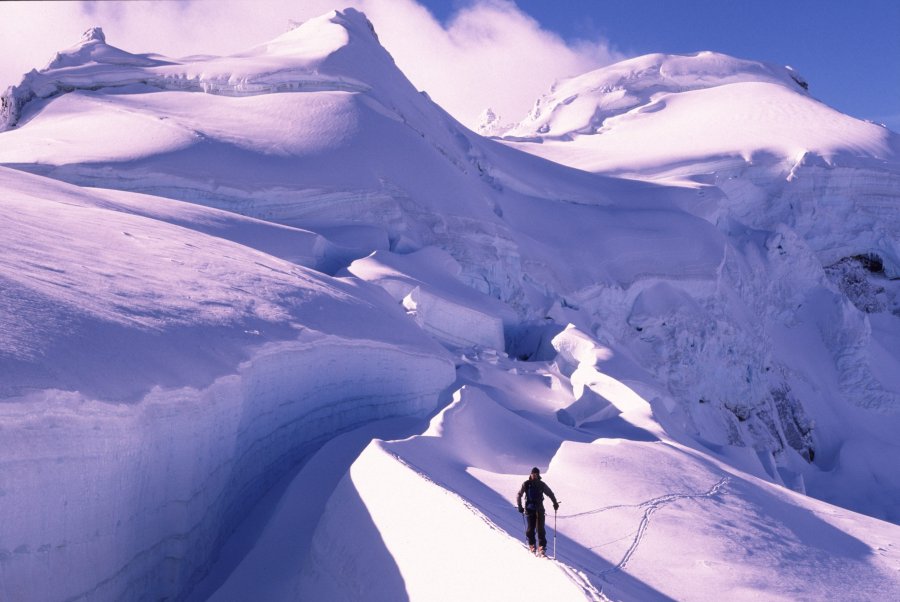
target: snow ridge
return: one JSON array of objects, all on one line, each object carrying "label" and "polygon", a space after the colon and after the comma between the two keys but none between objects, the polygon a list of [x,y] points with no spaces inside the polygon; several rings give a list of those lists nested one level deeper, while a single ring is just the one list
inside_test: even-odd
[{"label": "snow ridge", "polygon": [[[246,96],[292,91],[367,91],[370,87],[351,76],[328,76],[331,61],[343,65],[354,62],[352,58],[332,57],[351,47],[353,57],[375,54],[376,59],[368,58],[363,62],[371,63],[386,53],[378,44],[374,30],[363,14],[352,8],[341,12],[336,11],[305,23],[265,45],[234,57],[218,57],[180,60],[129,53],[106,43],[105,35],[99,26],[88,29],[78,44],[56,55],[43,70],[29,72],[18,85],[9,87],[0,98],[0,133],[18,125],[26,108],[31,102],[48,99],[77,90],[107,90],[137,85],[148,86],[162,90],[200,92],[232,96]],[[358,72],[364,79],[366,71],[364,67]]]}]

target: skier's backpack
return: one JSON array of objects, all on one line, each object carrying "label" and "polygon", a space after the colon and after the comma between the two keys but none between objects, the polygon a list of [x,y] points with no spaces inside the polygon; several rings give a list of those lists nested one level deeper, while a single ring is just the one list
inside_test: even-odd
[{"label": "skier's backpack", "polygon": [[525,509],[530,512],[534,512],[542,505],[543,497],[543,489],[539,480],[535,479],[526,482],[525,487],[525,499],[526,497]]}]

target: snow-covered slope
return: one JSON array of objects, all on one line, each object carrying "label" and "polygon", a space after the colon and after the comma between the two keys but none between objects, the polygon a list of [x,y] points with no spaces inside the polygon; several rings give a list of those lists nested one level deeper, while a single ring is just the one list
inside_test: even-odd
[{"label": "snow-covered slope", "polygon": [[[733,353],[748,371],[743,378],[738,370],[709,379],[720,383],[744,381],[749,386],[715,394],[744,422],[752,417],[746,401],[760,378],[773,384],[772,391],[798,391],[797,376],[812,386],[801,404],[810,418],[798,417],[799,439],[808,439],[807,426],[817,425],[819,444],[843,437],[844,425],[827,426],[825,417],[842,403],[829,401],[811,412],[811,406],[831,393],[819,390],[823,368],[836,376],[824,387],[846,401],[895,414],[899,390],[888,366],[897,362],[897,280],[900,270],[900,136],[887,129],[846,116],[811,98],[806,82],[793,70],[706,52],[689,56],[647,55],[558,83],[521,123],[506,128],[504,141],[509,145],[583,170],[673,184],[695,191],[695,198],[678,206],[713,223],[727,239],[732,253],[722,267],[731,292],[705,298],[683,287],[658,287],[634,297],[630,315],[622,320],[640,331],[638,338],[655,347],[644,363],[656,355],[669,375],[670,387],[688,374],[682,358],[695,357],[698,371],[722,370],[722,352]],[[715,339],[734,343],[706,354],[702,349]],[[755,356],[763,359],[761,376],[747,360]],[[772,381],[779,371],[784,382],[795,382],[787,388]],[[656,314],[648,334],[643,314]],[[742,327],[736,317],[744,314],[751,320]],[[706,392],[689,395],[708,403]],[[659,319],[663,306],[675,315]],[[687,381],[708,380],[698,374]]]},{"label": "snow-covered slope", "polygon": [[[463,278],[504,297],[522,296],[516,245],[502,214],[519,194],[596,205],[627,196],[632,204],[660,203],[656,188],[592,177],[546,162],[526,162],[497,145],[485,145],[412,87],[379,44],[365,18],[352,10],[316,19],[266,45],[233,57],[183,60],[159,59],[148,65],[109,47],[95,31],[69,53],[66,65],[27,75],[21,85],[7,92],[7,106],[19,106],[17,126],[4,134],[0,163],[78,184],[131,190],[201,203],[280,223],[314,229],[353,224],[377,228],[394,250],[406,251],[433,244],[449,249],[463,266]],[[91,60],[86,47],[114,61],[101,63]],[[495,254],[498,266],[485,265],[482,256]]]},{"label": "snow-covered slope", "polygon": [[[565,599],[714,599],[726,592],[732,600],[815,600],[837,595],[890,599],[900,591],[895,580],[896,551],[888,563],[871,557],[870,544],[887,552],[895,542],[878,521],[841,511],[734,472],[670,441],[649,442],[654,438],[636,431],[631,437],[597,428],[594,443],[544,431],[540,419],[524,420],[482,393],[465,389],[421,437],[390,443],[373,443],[352,466],[344,483],[336,489],[313,543],[311,558],[299,576],[299,592],[316,597],[319,582],[365,590],[378,587],[378,579],[316,580],[319,564],[335,566],[324,560],[333,554],[354,554],[354,546],[341,547],[340,535],[329,533],[329,524],[343,513],[336,501],[361,499],[368,508],[401,507],[399,512],[376,512],[373,518],[412,599],[433,599],[439,591],[474,599],[545,599],[549,594]],[[555,566],[527,557],[516,543],[522,522],[506,505],[532,463],[548,467],[543,476],[564,501],[556,517]],[[510,593],[510,584],[518,583],[523,572],[537,585]],[[458,515],[441,511],[439,524],[432,526],[432,510],[454,505]],[[392,487],[409,492],[396,502],[389,492]],[[445,541],[458,542],[467,552],[460,557],[457,546],[439,544]],[[440,567],[456,566],[467,579]],[[454,491],[464,499],[456,501],[441,489]],[[823,555],[833,570],[820,569]],[[460,511],[467,505],[478,509],[474,514]],[[769,549],[766,538],[778,542]],[[469,444],[474,434],[480,445]]]},{"label": "snow-covered slope", "polygon": [[4,255],[0,262],[2,342],[0,359],[2,499],[4,599],[137,598],[149,592],[172,596],[198,575],[228,533],[267,488],[318,441],[370,420],[393,415],[424,414],[433,409],[439,392],[453,381],[453,364],[442,349],[410,324],[389,298],[328,277],[254,248],[283,248],[299,255],[309,246],[313,234],[159,198],[133,198],[128,193],[96,192],[2,168]]},{"label": "snow-covered slope", "polygon": [[[898,590],[897,525],[899,517],[895,435],[900,422],[897,218],[893,134],[839,115],[811,99],[791,72],[720,56],[652,57],[586,77],[595,91],[576,98],[559,88],[558,103],[513,133],[533,142],[494,142],[466,130],[404,79],[363,14],[350,9],[313,20],[271,42],[234,56],[175,59],[116,50],[97,28],[3,96],[0,142],[1,283],[0,322],[0,597],[16,599],[245,599],[258,589],[271,599],[440,598],[503,599],[513,574],[534,573],[534,590],[574,599],[710,599],[729,589],[738,598],[792,599]],[[538,565],[514,540],[521,528],[510,497],[532,465],[550,468],[546,478],[566,503],[560,517],[561,563]],[[758,131],[735,140],[696,118],[733,101],[759,109],[740,118]],[[677,138],[675,122],[705,140],[698,150],[627,145],[655,129]],[[596,167],[596,142],[622,130],[620,165]],[[776,136],[766,107],[783,107],[791,135]],[[766,581],[771,559],[795,559],[774,582]],[[555,163],[520,151],[556,148]],[[640,176],[641,181],[588,172],[585,168]],[[372,436],[407,437],[413,439],[366,444]]]},{"label": "snow-covered slope", "polygon": [[590,171],[621,172],[647,176],[706,163],[763,160],[768,154],[779,160],[797,160],[804,154],[820,157],[829,164],[863,158],[879,160],[897,159],[897,137],[885,128],[844,115],[810,97],[806,81],[794,70],[709,52],[687,56],[654,54],[632,59],[557,83],[520,123],[508,126],[504,133],[508,138],[543,143],[535,152]]},{"label": "snow-covered slope", "polygon": [[[609,401],[626,409],[621,419],[598,421],[576,430],[561,426],[554,416],[566,394],[549,395],[548,380],[559,377],[551,363],[522,365],[502,358],[468,356],[469,382],[455,393],[453,401],[413,438],[372,442],[355,460],[336,461],[337,450],[351,445],[336,439],[321,460],[348,467],[342,479],[329,484],[321,502],[322,517],[315,529],[301,527],[303,514],[309,512],[309,485],[323,467],[313,464],[294,478],[255,546],[210,599],[234,601],[263,590],[271,599],[388,600],[407,599],[542,600],[550,596],[565,600],[716,600],[724,595],[735,600],[893,599],[900,591],[896,573],[900,563],[896,540],[900,528],[793,493],[747,473],[637,426],[650,406],[620,381],[610,377]],[[549,512],[549,553],[556,561],[535,559],[521,547],[522,520],[511,505],[516,491],[532,465],[544,468],[544,477],[562,503],[555,517]],[[756,461],[750,451],[733,456],[731,463],[749,467]],[[296,547],[305,552],[284,562]],[[528,587],[521,587],[522,574],[528,574]],[[296,533],[287,545],[284,533]],[[509,380],[519,381],[513,393]]]},{"label": "snow-covered slope", "polygon": [[504,131],[506,139],[518,148],[587,171],[683,184],[700,188],[707,199],[686,208],[719,224],[735,220],[757,229],[774,230],[781,224],[790,226],[809,243],[827,266],[847,257],[869,253],[880,256],[888,276],[900,276],[896,191],[900,182],[900,136],[883,127],[844,115],[809,96],[806,82],[792,70],[707,52],[690,56],[650,55],[627,61],[559,83],[537,103],[528,118]]}]

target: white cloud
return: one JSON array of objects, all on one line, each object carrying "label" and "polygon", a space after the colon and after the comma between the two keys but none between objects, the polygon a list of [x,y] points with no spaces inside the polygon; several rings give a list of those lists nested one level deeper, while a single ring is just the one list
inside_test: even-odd
[{"label": "white cloud", "polygon": [[[391,52],[397,63],[415,85],[429,92],[431,97],[464,123],[472,125],[482,110],[489,106],[506,120],[520,120],[539,96],[546,92],[555,80],[580,74],[623,58],[601,41],[569,44],[557,35],[542,29],[539,23],[519,10],[512,2],[497,0],[475,2],[457,12],[444,28],[424,9],[410,0],[370,1],[367,10],[385,47]],[[403,5],[402,18],[395,10]]]},{"label": "white cloud", "polygon": [[[464,123],[472,126],[483,109],[490,106],[507,120],[519,120],[556,79],[576,75],[621,58],[602,41],[569,43],[546,29],[507,0],[476,0],[457,11],[445,26],[414,0],[344,0],[339,6],[354,5],[367,13],[384,45],[412,82]],[[264,3],[237,0],[207,1],[192,0],[181,2],[104,2],[60,3],[14,2],[0,3],[0,22],[5,23],[0,58],[0,88],[17,83],[24,71],[43,67],[56,52],[77,42],[83,30],[95,25],[103,27],[109,43],[132,52],[154,52],[175,57],[196,54],[229,54],[262,43],[284,32],[292,21],[302,21],[335,8],[334,0],[268,0]]]}]

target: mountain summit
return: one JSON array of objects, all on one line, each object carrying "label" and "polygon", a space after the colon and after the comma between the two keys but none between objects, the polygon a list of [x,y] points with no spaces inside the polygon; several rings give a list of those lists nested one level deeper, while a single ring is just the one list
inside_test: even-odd
[{"label": "mountain summit", "polygon": [[[504,131],[501,139],[514,148],[586,171],[704,189],[704,196],[687,209],[723,226],[734,221],[768,231],[791,223],[826,265],[834,265],[850,255],[878,255],[888,276],[900,276],[900,247],[896,244],[900,213],[883,209],[900,183],[900,136],[886,128],[850,117],[812,98],[805,80],[792,69],[708,52],[687,56],[654,54],[632,59],[561,82],[536,102],[533,111],[518,124]],[[829,224],[842,221],[844,229],[837,233]]]},{"label": "mountain summit", "polygon": [[709,51],[690,55],[675,55],[653,54],[626,60],[555,84],[548,94],[538,100],[530,113],[509,135],[522,137],[538,134],[550,138],[576,134],[594,134],[601,128],[605,120],[640,107],[649,112],[663,108],[651,103],[660,96],[714,88],[731,84],[746,83],[766,83],[780,85],[796,92],[805,92],[809,85],[792,70],[754,61],[748,61]]},{"label": "mountain summit", "polygon": [[828,163],[855,163],[868,159],[900,163],[900,137],[884,128],[846,116],[810,97],[806,81],[795,70],[705,51],[690,56],[653,54],[625,61],[556,84],[550,93],[537,100],[529,116],[503,133],[508,139],[545,144],[521,148],[589,171],[643,175],[677,170],[689,162],[699,164],[735,158],[749,162],[770,155],[779,160],[794,160],[801,155],[816,156]]},{"label": "mountain summit", "polygon": [[362,13],[352,8],[341,12],[336,11],[308,21],[268,43],[230,57],[203,57],[178,60],[150,55],[129,53],[108,44],[101,28],[95,27],[86,31],[78,44],[57,54],[44,69],[27,74],[19,85],[10,87],[3,96],[0,117],[0,131],[16,126],[29,102],[79,90],[111,89],[140,84],[163,90],[187,90],[229,95],[251,95],[306,86],[360,86],[369,78],[379,78],[391,73],[389,66],[393,62],[378,42],[371,24]]}]

